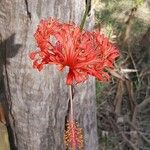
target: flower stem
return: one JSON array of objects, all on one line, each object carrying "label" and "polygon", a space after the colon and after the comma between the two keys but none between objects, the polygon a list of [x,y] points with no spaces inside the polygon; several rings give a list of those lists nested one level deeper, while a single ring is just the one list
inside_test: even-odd
[{"label": "flower stem", "polygon": [[73,111],[73,93],[72,95],[73,86],[71,85],[69,86],[70,98],[70,119],[73,121],[74,120],[73,117],[74,116]]},{"label": "flower stem", "polygon": [[84,27],[87,15],[88,15],[89,10],[90,6],[90,1],[92,0],[87,0],[86,7],[83,17],[81,22],[80,29],[82,31]]}]

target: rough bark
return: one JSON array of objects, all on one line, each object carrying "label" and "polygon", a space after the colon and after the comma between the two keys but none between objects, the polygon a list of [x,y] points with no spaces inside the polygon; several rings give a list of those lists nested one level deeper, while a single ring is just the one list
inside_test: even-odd
[{"label": "rough bark", "polygon": [[[33,35],[36,29],[40,19],[44,18],[53,17],[67,22],[72,21],[79,24],[84,9],[85,1],[81,0],[8,0],[0,0],[0,30],[4,43],[1,49],[4,52],[5,60],[2,65],[5,79],[5,88],[7,100],[9,105],[10,123],[14,133],[16,149],[21,150],[65,150],[63,136],[65,120],[65,117],[67,113],[68,99],[68,88],[65,84],[64,78],[65,80],[66,73],[58,72],[54,66],[46,67],[45,70],[40,73],[32,68],[31,62],[28,57],[29,50],[35,50],[35,41]],[[75,90],[75,99],[74,99],[76,118],[80,125],[84,129],[85,139],[85,150],[97,150],[97,144],[96,118],[95,95],[95,90],[94,79],[90,78],[86,83],[77,86]]]}]

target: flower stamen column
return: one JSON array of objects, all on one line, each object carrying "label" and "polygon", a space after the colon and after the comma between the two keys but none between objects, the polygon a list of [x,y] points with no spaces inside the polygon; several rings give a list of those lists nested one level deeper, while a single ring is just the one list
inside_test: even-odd
[{"label": "flower stamen column", "polygon": [[73,102],[73,97],[72,90],[73,86],[71,85],[69,86],[70,100],[70,109],[69,118],[67,122],[66,128],[64,136],[66,147],[71,148],[73,150],[79,149],[79,150],[83,149],[83,145],[84,141],[83,140],[83,135],[81,127],[80,129],[78,125],[79,124],[75,121],[74,117]]}]

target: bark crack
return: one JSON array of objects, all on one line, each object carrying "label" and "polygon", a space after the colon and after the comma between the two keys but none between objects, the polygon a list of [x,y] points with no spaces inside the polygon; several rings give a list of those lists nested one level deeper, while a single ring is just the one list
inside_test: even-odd
[{"label": "bark crack", "polygon": [[67,122],[69,119],[70,105],[70,99],[68,99],[67,108],[65,119],[65,128],[66,130],[66,126]]},{"label": "bark crack", "polygon": [[11,137],[10,145],[13,150],[13,148],[16,149],[18,148],[16,147],[18,144],[18,140],[16,132],[16,124],[12,109],[12,105],[11,94],[9,81],[7,69],[7,59],[6,48],[7,50],[6,46],[6,42],[2,40],[2,42],[4,42],[3,48],[5,49],[3,55],[4,61],[3,59],[4,63],[3,61],[4,65],[4,71],[6,84],[6,88],[8,92],[8,93],[7,97],[5,94],[6,98],[6,101],[8,104],[9,113],[12,120],[13,129],[9,124],[9,121],[7,127],[8,128],[9,138]]},{"label": "bark crack", "polygon": [[28,0],[25,0],[25,3],[27,15],[30,20],[31,20],[31,12],[29,11],[29,7]]}]

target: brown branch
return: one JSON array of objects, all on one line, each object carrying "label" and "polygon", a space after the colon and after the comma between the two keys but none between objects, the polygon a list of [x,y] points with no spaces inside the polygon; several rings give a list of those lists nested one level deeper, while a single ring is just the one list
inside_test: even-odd
[{"label": "brown branch", "polygon": [[125,19],[126,28],[125,32],[124,41],[123,39],[124,44],[127,43],[128,40],[130,36],[131,27],[133,18],[135,15],[136,10],[137,12],[137,8],[135,7],[133,7],[130,11],[129,13]]},{"label": "brown branch", "polygon": [[[135,15],[135,13],[137,10],[137,6],[135,7],[133,7],[130,11],[125,22],[126,25],[125,34],[123,41],[123,47],[126,47],[128,52],[128,54],[131,60],[135,70],[137,70],[137,68],[136,64],[132,55],[131,48],[129,42],[130,34],[131,32],[133,19]],[[137,75],[138,82],[140,82],[139,77],[139,75],[137,71],[136,73],[136,77]]]},{"label": "brown branch", "polygon": [[138,150],[138,148],[134,145],[136,144],[134,144],[129,140],[128,139],[124,133],[121,133],[122,137],[124,141],[125,142],[134,150]]},{"label": "brown branch", "polygon": [[121,114],[122,98],[124,93],[124,82],[121,80],[119,80],[117,89],[117,93],[114,101],[115,108],[115,112],[117,116],[120,116]]},{"label": "brown branch", "polygon": [[135,130],[136,130],[139,135],[148,143],[150,144],[150,140],[145,136],[144,137],[143,133],[141,133],[137,127],[131,122],[128,120],[126,120],[129,125]]},{"label": "brown branch", "polygon": [[144,107],[149,104],[150,104],[150,97],[149,97],[145,99],[137,106],[138,108],[139,109],[140,109]]}]

